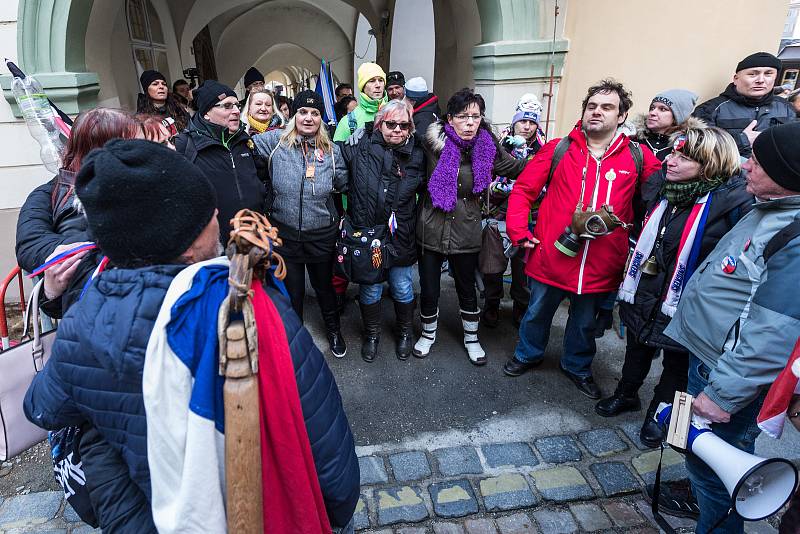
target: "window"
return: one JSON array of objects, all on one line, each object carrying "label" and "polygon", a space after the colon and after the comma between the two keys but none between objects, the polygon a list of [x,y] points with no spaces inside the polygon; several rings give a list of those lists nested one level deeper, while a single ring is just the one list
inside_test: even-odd
[{"label": "window", "polygon": [[794,33],[798,17],[798,14],[800,14],[800,7],[790,7],[785,23],[782,38],[789,39],[793,38]]},{"label": "window", "polygon": [[781,83],[780,85],[792,84],[792,86],[796,86],[796,84],[798,77],[799,72],[800,74],[800,69],[788,69],[784,71]]},{"label": "window", "polygon": [[166,75],[169,71],[167,60],[167,49],[164,43],[163,32],[157,14],[149,0],[127,0],[126,11],[129,35],[137,77],[146,70],[156,70]]}]

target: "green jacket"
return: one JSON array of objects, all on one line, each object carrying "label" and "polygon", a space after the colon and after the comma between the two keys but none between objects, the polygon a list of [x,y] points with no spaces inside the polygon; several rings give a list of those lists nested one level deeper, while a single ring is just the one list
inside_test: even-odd
[{"label": "green jacket", "polygon": [[[470,159],[462,156],[458,177],[459,181],[457,191],[458,198],[455,209],[451,212],[446,212],[433,206],[427,187],[427,180],[420,198],[416,228],[416,240],[423,250],[430,250],[444,254],[474,253],[480,251],[482,233],[480,196],[486,193],[476,194],[472,192],[474,183]],[[429,181],[445,143],[444,131],[441,122],[435,122],[429,127],[424,139],[427,161],[426,177]],[[504,176],[515,179],[522,171],[528,161],[515,159],[502,149],[495,138],[497,149],[493,171],[495,175]]]},{"label": "green jacket", "polygon": [[[359,93],[359,105],[351,112],[354,116],[356,120],[355,128],[363,128],[366,123],[372,122],[376,113],[381,105],[387,102],[387,97],[385,93],[382,99],[378,101],[372,99],[363,93]],[[333,141],[346,141],[352,133],[349,118],[350,114],[348,113],[339,121],[333,137]]]},{"label": "green jacket", "polygon": [[[800,195],[758,202],[719,242],[715,248],[698,267],[687,283],[676,312],[664,333],[685,347],[711,369],[708,384],[704,391],[719,407],[729,413],[736,413],[757,398],[763,388],[769,387],[785,366],[800,332],[800,301],[796,293],[798,274],[800,270],[800,238],[794,238],[764,263],[763,252],[770,239],[781,229],[800,216]],[[727,274],[723,269],[723,261],[729,266]]]}]

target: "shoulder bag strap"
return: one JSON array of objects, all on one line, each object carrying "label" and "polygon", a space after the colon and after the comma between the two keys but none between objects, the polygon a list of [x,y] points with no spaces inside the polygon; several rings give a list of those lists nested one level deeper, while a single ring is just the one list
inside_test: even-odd
[{"label": "shoulder bag strap", "polygon": [[777,232],[769,241],[765,247],[763,253],[764,263],[768,262],[771,257],[796,237],[800,236],[800,219],[796,219]]}]

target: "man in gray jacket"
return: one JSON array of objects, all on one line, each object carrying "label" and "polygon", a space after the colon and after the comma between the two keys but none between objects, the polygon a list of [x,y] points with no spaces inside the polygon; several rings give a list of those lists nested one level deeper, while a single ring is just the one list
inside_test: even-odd
[{"label": "man in gray jacket", "polygon": [[797,115],[792,105],[780,98],[774,97],[773,90],[777,76],[781,69],[781,62],[777,57],[766,52],[758,52],[748,56],[738,63],[732,82],[720,95],[699,105],[692,114],[711,125],[724,129],[735,138],[741,157],[749,157],[753,141],[758,134],[769,127],[796,121]]},{"label": "man in gray jacket", "polygon": [[[767,128],[754,140],[752,157],[742,166],[748,173],[747,190],[756,197],[756,205],[718,244],[688,281],[677,311],[664,333],[691,351],[687,392],[695,396],[694,413],[712,421],[712,432],[731,444],[752,454],[759,431],[755,421],[769,386],[784,367],[800,332],[800,300],[797,289],[797,274],[800,270],[800,234],[791,223],[800,220],[800,122]],[[697,532],[706,533],[724,517],[730,506],[730,497],[717,475],[697,457],[688,454],[686,461],[690,480],[700,508]],[[743,520],[734,513],[723,522],[723,532],[743,532]]]}]

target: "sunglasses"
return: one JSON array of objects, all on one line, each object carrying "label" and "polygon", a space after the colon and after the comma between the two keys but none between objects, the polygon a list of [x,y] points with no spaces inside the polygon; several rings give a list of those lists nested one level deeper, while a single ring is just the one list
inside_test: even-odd
[{"label": "sunglasses", "polygon": [[395,130],[399,127],[400,130],[405,131],[409,130],[411,123],[409,122],[385,121],[382,123],[390,130]]}]

